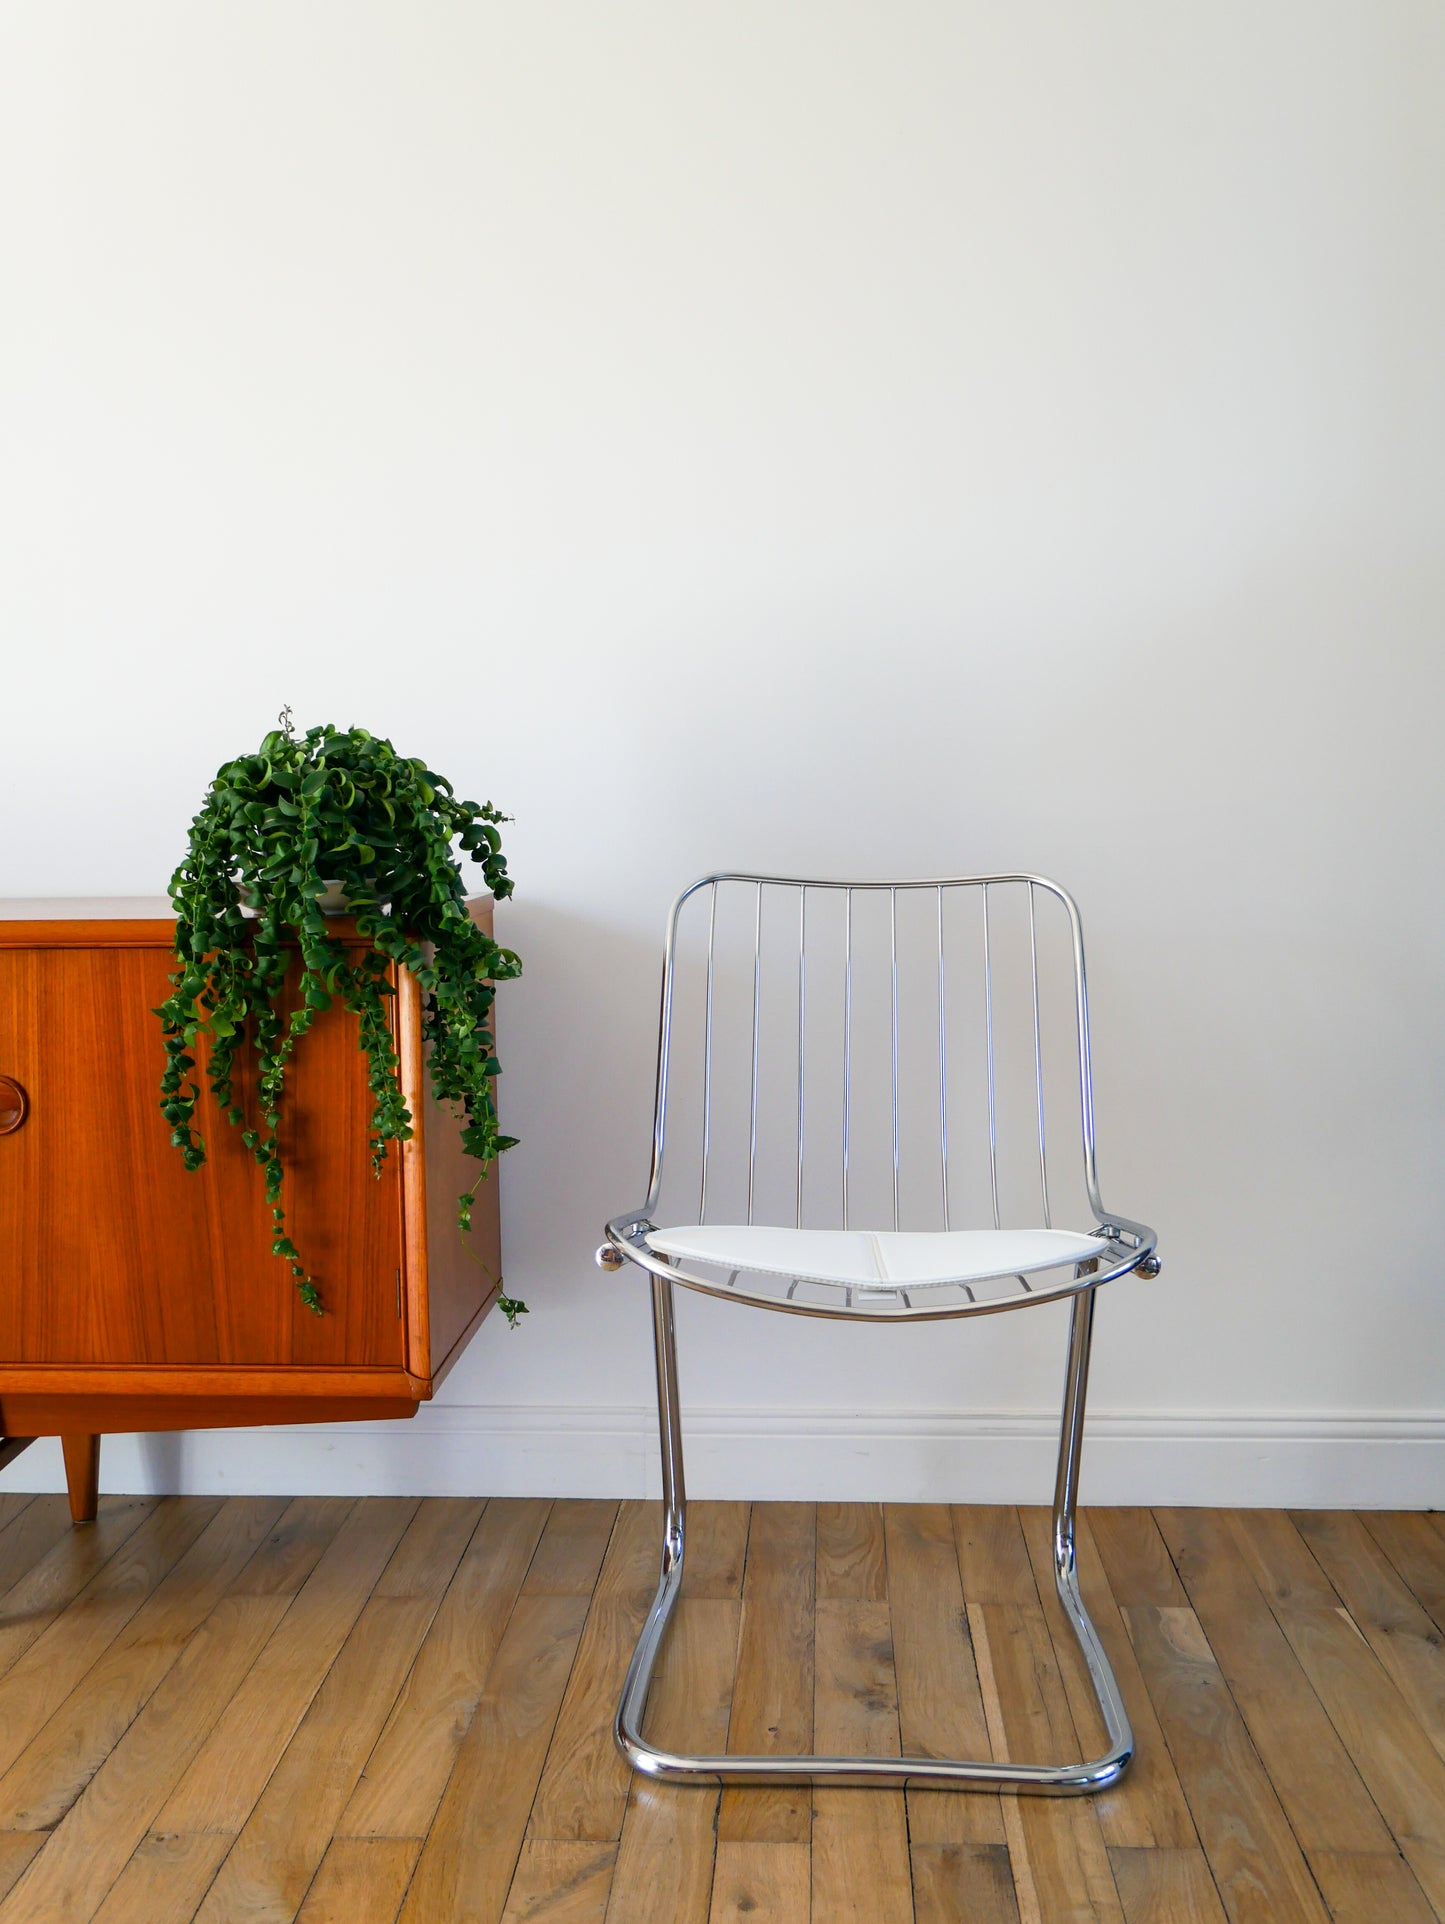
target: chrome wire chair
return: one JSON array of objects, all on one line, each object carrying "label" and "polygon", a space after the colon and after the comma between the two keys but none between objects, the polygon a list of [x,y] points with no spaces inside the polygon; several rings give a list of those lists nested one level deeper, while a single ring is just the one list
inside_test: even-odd
[{"label": "chrome wire chair", "polygon": [[[1096,1291],[1127,1273],[1159,1274],[1154,1231],[1103,1207],[1096,1167],[1087,987],[1080,914],[1068,893],[1042,876],[1010,874],[922,881],[847,883],[719,872],[690,885],[673,904],[666,935],[651,1175],[643,1206],[612,1219],[596,1258],[605,1270],[635,1265],[651,1277],[664,1507],[661,1580],[626,1677],[614,1733],[632,1768],[663,1782],[960,1787],[1061,1794],[1102,1790],[1120,1779],[1133,1753],[1133,1734],[1113,1673],[1080,1597],[1075,1565],[1075,1515]],[[1108,1750],[1091,1761],[1039,1764],[905,1757],[690,1755],[659,1749],[642,1734],[648,1688],[683,1578],[686,1514],[674,1286],[789,1314],[891,1324],[985,1315],[1072,1299],[1051,1537],[1057,1590],[1087,1665],[1108,1736]],[[1047,1118],[1062,1098],[1076,1114],[1082,1155],[1072,1175],[1088,1230],[1055,1228]],[[682,1175],[689,1199],[680,1217],[662,1210],[670,1124],[697,1147]],[[1071,1034],[1060,1071],[1044,1040],[1065,1022]],[[680,1075],[685,1026],[695,1036],[698,1076]],[[1044,934],[1061,937],[1049,976]]]}]

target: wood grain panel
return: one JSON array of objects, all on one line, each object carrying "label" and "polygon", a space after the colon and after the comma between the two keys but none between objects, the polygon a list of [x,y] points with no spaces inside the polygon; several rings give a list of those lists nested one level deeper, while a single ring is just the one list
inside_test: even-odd
[{"label": "wood grain panel", "polygon": [[1019,1909],[1008,1848],[1002,1844],[974,1843],[932,1844],[914,1842],[911,1846],[916,1924],[1005,1924],[1019,1924]]},{"label": "wood grain panel", "polygon": [[951,1511],[964,1594],[967,1603],[1035,1603],[1039,1597],[1017,1510],[1010,1506],[954,1506]]},{"label": "wood grain panel", "polygon": [[[1092,1798],[1107,1845],[1120,1847],[1197,1849],[1197,1835],[1166,1744],[1084,1514],[1077,1523],[1078,1570],[1082,1597],[1112,1666],[1135,1734],[1136,1752],[1122,1786]],[[1107,1735],[1078,1642],[1059,1602],[1053,1574],[1052,1519],[1049,1510],[1029,1508],[1018,1512],[1076,1731],[1084,1752],[1098,1756],[1106,1747]]]},{"label": "wood grain panel", "polygon": [[231,1843],[229,1836],[214,1834],[193,1835],[151,1834],[142,1839],[97,1912],[96,1924],[166,1924],[192,1917]]},{"label": "wood grain panel", "polygon": [[661,1537],[660,1505],[631,1502],[621,1505],[583,1631],[577,1686],[569,1691],[549,1749],[528,1832],[531,1837],[603,1842],[619,1838],[629,1790],[629,1773],[613,1742],[612,1724],[628,1664],[656,1585]]},{"label": "wood grain panel", "polygon": [[48,1832],[0,1831],[0,1900],[7,1895],[35,1855],[47,1840]]},{"label": "wood grain panel", "polygon": [[[157,946],[0,950],[0,1021],[5,1071],[21,1080],[32,1099],[28,1121],[0,1144],[0,1260],[16,1285],[0,1295],[0,1358],[35,1363],[383,1364],[403,1361],[395,1276],[402,1262],[399,1169],[393,1157],[378,1182],[369,1175],[367,1136],[371,1104],[353,1018],[338,1006],[322,1015],[297,1051],[283,1132],[290,1232],[314,1269],[330,1313],[317,1318],[299,1304],[287,1267],[273,1258],[260,1169],[208,1098],[199,1115],[210,1161],[203,1176],[186,1172],[156,1103],[163,1052],[154,1009],[169,991],[169,924],[157,923]],[[240,1105],[255,1119],[254,1073],[247,1062],[237,1083]]]},{"label": "wood grain panel", "polygon": [[157,1819],[155,1828],[176,1833],[241,1830],[365,1605],[367,1597],[416,1513],[416,1499],[381,1499],[344,1510],[329,1541],[320,1528],[313,1535],[316,1560],[280,1625]]},{"label": "wood grain panel", "polygon": [[0,1597],[21,1580],[59,1542],[71,1534],[67,1527],[71,1521],[67,1501],[62,1495],[31,1496],[12,1517],[0,1535]]},{"label": "wood grain panel", "polygon": [[42,1827],[58,1823],[139,1712],[238,1574],[262,1544],[286,1506],[284,1499],[232,1498],[226,1501],[198,1538],[0,1779],[0,1823],[13,1828]]},{"label": "wood grain panel", "polygon": [[616,1845],[554,1840],[528,1840],[523,1843],[501,1924],[604,1924],[616,1850]]},{"label": "wood grain panel", "polygon": [[[1017,1762],[1055,1761],[1081,1754],[1042,1610],[1036,1597],[1033,1602],[968,1605],[996,1754]],[[1123,1924],[1123,1916],[1096,1811],[1085,1800],[1025,1797],[1003,1800],[1015,1874],[1044,1918],[1098,1920],[1100,1924]]]},{"label": "wood grain panel", "polygon": [[1445,1643],[1428,1615],[1357,1517],[1341,1512],[1299,1512],[1291,1519],[1382,1665],[1411,1705],[1414,1715],[1441,1754],[1445,1757]]},{"label": "wood grain panel", "polygon": [[1212,1650],[1303,1849],[1329,1848],[1377,1853],[1392,1849],[1391,1837],[1346,1750],[1260,1592],[1224,1517],[1206,1510],[1163,1510],[1156,1517]]},{"label": "wood grain panel", "polygon": [[[1085,1517],[1079,1531],[1085,1591],[1147,1749],[1108,1801],[819,1789],[815,1818],[794,1841],[723,1837],[718,1791],[620,1780],[626,1813],[614,1818],[610,1722],[635,1623],[602,1625],[619,1601],[645,1608],[656,1570],[658,1506],[520,1501],[301,1498],[289,1503],[106,1500],[94,1530],[44,1546],[0,1606],[0,1650],[13,1652],[11,1696],[0,1676],[0,1729],[53,1710],[7,1776],[10,1830],[0,1823],[0,1924],[381,1920],[580,1924],[837,1924],[913,1917],[915,1924],[1121,1924],[1422,1924],[1437,1916],[1442,1763],[1420,1720],[1431,1711],[1410,1663],[1385,1666],[1387,1637],[1423,1638],[1417,1600],[1364,1518],[1302,1516],[1317,1555],[1282,1513],[1130,1512],[1108,1535],[1118,1570],[1099,1567]],[[795,1741],[888,1754],[935,1729],[950,1751],[1060,1757],[1078,1749],[1086,1703],[1069,1632],[1050,1601],[1051,1548],[1043,1510],[952,1516],[944,1506],[886,1506],[880,1560],[866,1509],[831,1512],[820,1539],[809,1506],[711,1504],[690,1514],[691,1565],[714,1596],[685,1592],[648,1709],[660,1742],[716,1748],[751,1661],[756,1715],[792,1709],[800,1669],[817,1699]],[[1140,1594],[1169,1595],[1171,1580],[1207,1614],[1217,1650],[1190,1605],[1131,1604],[1121,1620],[1108,1577]],[[556,1813],[620,1826],[620,1839],[526,1835]],[[732,1791],[739,1827],[777,1815],[767,1787]],[[1252,1742],[1240,1705],[1280,1723],[1279,1750]],[[1384,1532],[1403,1557],[1422,1558],[1418,1533],[1395,1517]],[[960,1550],[980,1592],[970,1644],[959,1576]],[[887,1597],[816,1597],[818,1586],[874,1588],[881,1567]],[[988,1721],[984,1741],[952,1742],[960,1711]],[[0,1509],[17,1532],[48,1498]],[[743,1591],[753,1605],[753,1654],[742,1650]],[[175,1829],[208,1813],[233,1829]],[[958,1836],[966,1824],[993,1823],[1001,1837]],[[544,1760],[559,1802],[543,1817]],[[1024,1595],[1019,1542],[1039,1583]],[[789,1581],[807,1549],[815,1581]],[[14,1795],[22,1772],[35,1772],[35,1797]],[[1303,1854],[1287,1810],[1314,1840]]]},{"label": "wood grain panel", "polygon": [[[908,1754],[982,1760],[992,1753],[960,1578],[952,1519],[947,1505],[885,1505],[886,1549],[902,1745]],[[910,1837],[913,1844],[1002,1844],[1005,1835],[998,1797],[989,1793],[962,1795],[920,1789],[907,1793]]]},{"label": "wood grain panel", "polygon": [[732,1598],[741,1597],[749,1526],[750,1504],[734,1501],[692,1501],[688,1504],[683,1596],[701,1598]]},{"label": "wood grain panel", "polygon": [[468,1920],[468,1924],[494,1924],[501,1917],[549,1743],[587,1615],[585,1599],[539,1595],[518,1599],[425,1843],[402,1912],[402,1924],[437,1924],[437,1920]]},{"label": "wood grain panel", "polygon": [[393,1924],[408,1884],[421,1845],[412,1838],[337,1838],[331,1843],[297,1917],[297,1924]]},{"label": "wood grain panel", "polygon": [[72,1528],[65,1497],[40,1497],[23,1518],[29,1540],[22,1549],[12,1548],[14,1563],[24,1571],[0,1596],[0,1674],[10,1668],[163,1500],[152,1497],[101,1498],[97,1522],[83,1532]]},{"label": "wood grain panel", "polygon": [[0,1395],[0,1424],[23,1424],[38,1437],[90,1423],[98,1434],[240,1427],[250,1425],[398,1419],[412,1418],[427,1387],[399,1367],[337,1370],[298,1367],[258,1370],[185,1366],[162,1370],[123,1365],[86,1368],[14,1365],[0,1368],[0,1379],[13,1386]]},{"label": "wood grain panel", "polygon": [[486,1682],[493,1661],[551,1507],[546,1499],[492,1499],[472,1538],[338,1826],[342,1834],[423,1836],[429,1827]]},{"label": "wood grain panel", "polygon": [[1412,1870],[1435,1909],[1445,1917],[1445,1765],[1285,1514],[1275,1511],[1230,1512],[1230,1523],[1304,1672],[1313,1685]]},{"label": "wood grain panel", "polygon": [[1218,1890],[1232,1924],[1328,1924],[1326,1912],[1274,1790],[1254,1748],[1193,1610],[1137,1603],[1124,1611],[1136,1655],[1169,1746]]},{"label": "wood grain panel", "polygon": [[[904,1792],[884,1789],[861,1795],[855,1790],[818,1788],[813,1791],[812,1904],[814,1915],[844,1924],[913,1924],[912,1886]],[[889,1604],[883,1602],[820,1600],[816,1606],[814,1742],[823,1754],[894,1756],[900,1755],[899,1719]]]},{"label": "wood grain panel", "polygon": [[878,1503],[835,1503],[818,1504],[816,1578],[818,1600],[887,1600],[887,1586],[882,1505]]},{"label": "wood grain panel", "polygon": [[250,1916],[294,1915],[327,1848],[365,1760],[388,1713],[440,1599],[408,1596],[370,1599],[272,1775],[198,1912],[198,1924],[230,1924]]},{"label": "wood grain panel", "polygon": [[723,1842],[717,1846],[709,1924],[805,1924],[810,1915],[810,1851],[807,1844]]},{"label": "wood grain panel", "polygon": [[1225,1913],[1203,1852],[1199,1849],[1176,1849],[1111,1847],[1109,1856],[1127,1924],[1226,1924]]},{"label": "wood grain panel", "polygon": [[601,1565],[616,1519],[617,1504],[565,1497],[553,1503],[547,1526],[522,1584],[526,1594],[590,1596],[596,1585]]},{"label": "wood grain panel", "polygon": [[1160,1608],[1188,1608],[1188,1600],[1153,1516],[1148,1509],[1090,1506],[1087,1512],[1089,1528],[1107,1570],[1111,1591],[1123,1611],[1136,1604],[1150,1604]]},{"label": "wood grain panel", "polygon": [[[68,1433],[73,1439],[124,1430],[407,1416],[426,1397],[493,1302],[501,1262],[496,1176],[481,1185],[467,1248],[456,1229],[456,1196],[477,1173],[461,1154],[459,1121],[429,1097],[418,987],[407,973],[392,983],[402,1088],[416,1124],[412,1140],[390,1151],[378,1180],[370,1172],[370,1097],[354,1019],[338,1005],[318,1016],[290,1063],[282,1132],[289,1230],[321,1287],[327,1314],[317,1318],[299,1303],[287,1268],[270,1254],[271,1227],[259,1168],[206,1094],[196,1116],[209,1156],[202,1171],[186,1172],[157,1105],[163,1050],[154,1008],[166,997],[173,962],[171,920],[0,921],[0,1067],[27,1090],[28,1116],[0,1145],[0,1263],[15,1286],[0,1294],[0,1424],[9,1435]],[[255,1063],[245,1051],[237,1065],[236,1102],[256,1122]],[[338,917],[330,931],[353,957],[364,950],[352,921]],[[469,904],[480,925],[490,928],[491,902]],[[87,1488],[77,1441],[73,1489]],[[281,1007],[289,1014],[297,995],[294,970]],[[205,1085],[205,1041],[194,1074]]]},{"label": "wood grain panel", "polygon": [[87,1924],[141,1841],[159,1803],[202,1741],[269,1637],[286,1606],[285,1596],[253,1596],[221,1598],[148,1702],[107,1755],[0,1912],[0,1924]]},{"label": "wood grain panel", "polygon": [[[676,1787],[633,1779],[622,1829],[607,1915],[619,1924],[708,1924],[719,1792],[710,1787]],[[741,1612],[740,1600],[691,1598],[679,1600],[649,1696],[648,1731],[662,1747],[714,1752],[725,1748]]]},{"label": "wood grain panel", "polygon": [[[814,1654],[813,1649],[816,1538],[815,1509],[811,1504],[781,1503],[754,1506],[750,1525],[737,1665],[726,1748],[735,1753],[773,1755],[806,1752],[812,1743]],[[812,1821],[811,1795],[806,1786],[726,1788],[721,1799],[718,1822],[719,1841],[807,1843]]]},{"label": "wood grain panel", "polygon": [[1437,1913],[1431,1908],[1404,1859],[1397,1855],[1315,1852],[1309,1856],[1310,1867],[1329,1906],[1334,1924],[1424,1924],[1436,1924]]},{"label": "wood grain panel", "polygon": [[1396,1512],[1366,1512],[1359,1520],[1385,1553],[1438,1629],[1445,1633],[1445,1535],[1434,1527],[1434,1518],[1425,1513]]},{"label": "wood grain panel", "polygon": [[160,1582],[196,1540],[220,1507],[220,1499],[194,1504],[170,1498],[159,1505],[79,1594],[0,1680],[0,1776],[10,1766],[135,1615]]}]

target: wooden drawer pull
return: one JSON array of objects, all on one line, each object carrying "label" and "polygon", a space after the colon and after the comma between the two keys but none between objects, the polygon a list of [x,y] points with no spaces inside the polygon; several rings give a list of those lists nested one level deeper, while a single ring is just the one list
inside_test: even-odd
[{"label": "wooden drawer pull", "polygon": [[10,1133],[19,1128],[26,1118],[29,1107],[29,1100],[22,1086],[12,1078],[0,1075],[0,1135]]}]

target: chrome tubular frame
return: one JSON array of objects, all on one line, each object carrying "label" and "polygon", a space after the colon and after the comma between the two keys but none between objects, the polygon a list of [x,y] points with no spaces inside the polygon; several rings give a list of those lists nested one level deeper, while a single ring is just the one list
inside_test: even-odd
[{"label": "chrome tubular frame", "polygon": [[779,1784],[990,1790],[1065,1795],[1099,1791],[1117,1783],[1132,1759],[1135,1740],[1115,1677],[1079,1593],[1075,1556],[1075,1518],[1095,1287],[1086,1287],[1076,1296],[1071,1316],[1068,1363],[1053,1513],[1054,1574],[1058,1595],[1082,1651],[1110,1744],[1098,1758],[1063,1764],[1020,1764],[921,1757],[870,1757],[814,1755],[691,1755],[657,1748],[643,1733],[645,1706],[654,1670],[683,1581],[686,1535],[686,1508],[672,1282],[654,1273],[652,1283],[664,1505],[661,1578],[627,1674],[615,1723],[616,1744],[633,1769],[654,1780],[684,1785]]},{"label": "chrome tubular frame", "polygon": [[[897,883],[845,883],[727,873],[706,877],[680,895],[669,918],[662,1001],[651,1178],[644,1206],[610,1221],[598,1261],[614,1270],[629,1262],[648,1272],[651,1280],[664,1513],[661,1578],[627,1673],[615,1724],[616,1743],[632,1768],[653,1780],[684,1785],[781,1784],[986,1790],[1061,1795],[1104,1790],[1121,1779],[1133,1756],[1134,1737],[1115,1677],[1082,1601],[1077,1578],[1075,1525],[1095,1299],[1101,1285],[1131,1271],[1158,1274],[1153,1230],[1104,1210],[1099,1194],[1095,1157],[1090,1047],[1082,935],[1077,908],[1064,890],[1040,876],[1008,875]],[[1084,1657],[1109,1745],[1098,1758],[1054,1764],[900,1756],[689,1754],[659,1749],[642,1732],[648,1692],[684,1576],[686,1503],[674,1305],[675,1284],[738,1302],[750,1299],[647,1246],[662,1179],[672,1018],[673,972],[679,911],[696,890],[714,885],[709,931],[705,1083],[711,1078],[712,962],[717,882],[755,883],[759,929],[763,887],[772,884],[808,889],[843,889],[848,943],[844,1036],[843,1213],[848,1203],[847,1059],[852,1000],[852,895],[855,889],[889,892],[891,955],[894,1210],[897,1214],[897,892],[901,889],[937,889],[940,1123],[945,1223],[948,1204],[948,1148],[942,898],[946,887],[983,887],[992,1211],[998,1217],[994,1127],[991,959],[988,950],[987,889],[993,883],[1029,884],[1029,946],[1033,972],[1033,1039],[1038,1108],[1038,1152],[1044,1214],[1048,1216],[1048,1180],[1039,1043],[1034,891],[1041,888],[1060,899],[1069,914],[1074,952],[1079,1083],[1085,1182],[1100,1234],[1100,1255],[1049,1289],[1004,1299],[933,1307],[915,1304],[900,1290],[901,1305],[855,1304],[851,1289],[840,1307],[786,1299],[753,1299],[757,1305],[787,1313],[877,1322],[950,1319],[1072,1297],[1069,1340],[1053,1506],[1052,1545],[1056,1591]],[[756,1151],[758,947],[755,928],[749,1163],[749,1219]],[[802,1184],[802,1049],[806,894],[800,900],[798,1160],[799,1216]],[[710,1115],[704,1090],[703,1204],[705,1209]]]}]

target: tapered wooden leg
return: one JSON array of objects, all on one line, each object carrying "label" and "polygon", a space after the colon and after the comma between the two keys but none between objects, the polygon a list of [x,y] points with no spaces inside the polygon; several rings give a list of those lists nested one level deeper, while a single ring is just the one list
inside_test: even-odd
[{"label": "tapered wooden leg", "polygon": [[64,1434],[61,1438],[67,1481],[70,1512],[74,1523],[93,1522],[97,1517],[100,1449],[101,1437],[96,1434]]}]

